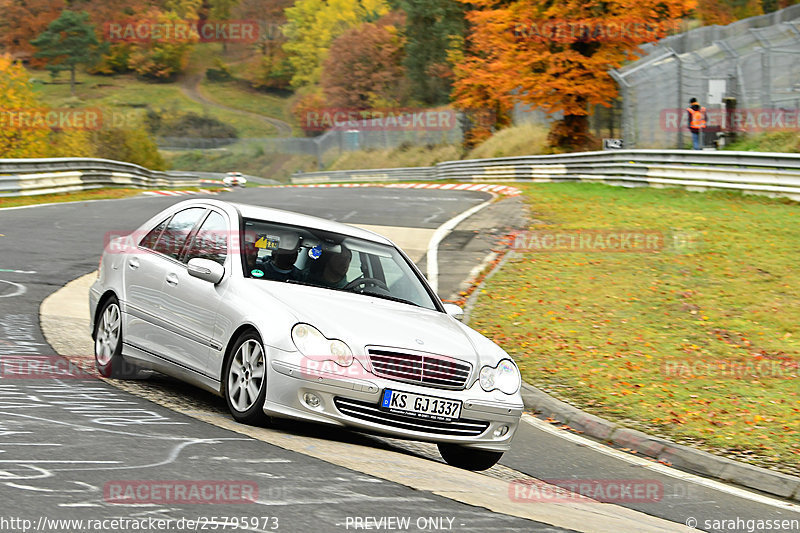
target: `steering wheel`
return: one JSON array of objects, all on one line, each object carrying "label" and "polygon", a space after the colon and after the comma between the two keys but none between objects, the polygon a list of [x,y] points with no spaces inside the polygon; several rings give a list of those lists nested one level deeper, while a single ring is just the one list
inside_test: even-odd
[{"label": "steering wheel", "polygon": [[365,290],[369,286],[373,286],[388,292],[389,289],[385,282],[379,279],[375,278],[360,277],[350,282],[342,288],[345,290],[353,289],[359,286],[363,285]]}]

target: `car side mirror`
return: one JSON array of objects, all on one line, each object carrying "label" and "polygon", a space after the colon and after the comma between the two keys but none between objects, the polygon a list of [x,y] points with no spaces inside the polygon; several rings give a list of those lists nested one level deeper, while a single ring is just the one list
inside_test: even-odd
[{"label": "car side mirror", "polygon": [[444,303],[443,306],[446,313],[447,314],[458,320],[462,320],[464,316],[464,310],[459,306],[454,304],[448,303]]},{"label": "car side mirror", "polygon": [[214,284],[218,284],[224,275],[225,271],[223,266],[216,262],[208,259],[198,258],[192,258],[188,263],[187,267],[188,273],[192,276]]}]

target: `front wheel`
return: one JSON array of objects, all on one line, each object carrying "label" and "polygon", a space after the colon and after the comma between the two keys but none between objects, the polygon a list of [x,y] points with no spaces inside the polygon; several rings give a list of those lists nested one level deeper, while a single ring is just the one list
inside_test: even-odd
[{"label": "front wheel", "polygon": [[139,368],[126,362],[122,354],[122,318],[119,303],[116,297],[111,297],[105,303],[96,321],[94,334],[95,344],[94,348],[96,367],[99,373],[105,377],[119,379],[133,378],[138,377]]},{"label": "front wheel", "polygon": [[225,369],[225,397],[230,412],[237,421],[252,425],[263,425],[269,421],[269,417],[263,412],[263,408],[266,396],[266,355],[259,336],[254,332],[249,332],[242,335],[237,341],[233,348],[231,356],[228,360]]},{"label": "front wheel", "polygon": [[503,452],[499,452],[471,449],[460,445],[445,443],[439,443],[438,448],[441,455],[447,464],[459,468],[475,471],[487,470],[493,466],[501,459]]}]

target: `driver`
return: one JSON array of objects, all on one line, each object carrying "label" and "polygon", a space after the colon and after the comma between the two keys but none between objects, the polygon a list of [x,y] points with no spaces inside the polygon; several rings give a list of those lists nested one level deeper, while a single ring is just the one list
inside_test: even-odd
[{"label": "driver", "polygon": [[314,277],[313,281],[326,287],[335,288],[342,288],[346,286],[348,282],[346,277],[352,258],[352,252],[343,245],[340,253],[328,253],[321,271]]},{"label": "driver", "polygon": [[295,266],[299,253],[299,239],[295,236],[287,236],[282,238],[278,247],[272,251],[269,261],[264,264],[264,274],[265,278],[277,281],[300,280],[302,276],[299,269]]}]

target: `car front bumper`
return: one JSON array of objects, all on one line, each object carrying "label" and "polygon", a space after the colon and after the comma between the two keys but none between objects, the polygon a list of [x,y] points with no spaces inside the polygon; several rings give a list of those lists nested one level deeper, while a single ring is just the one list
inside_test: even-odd
[{"label": "car front bumper", "polygon": [[[305,358],[296,352],[276,352],[273,348],[268,379],[267,395],[264,410],[270,416],[285,417],[349,427],[403,438],[435,442],[453,443],[476,449],[503,452],[509,449],[524,407],[520,394],[507,395],[497,391],[490,393],[484,392],[476,381],[469,389],[453,390],[424,386],[378,377],[363,368],[358,360],[352,363],[356,368],[334,373],[304,364]],[[462,402],[460,417],[450,422],[419,419],[405,415],[390,413],[379,408],[384,389],[395,390]],[[340,368],[332,363],[326,370]]]}]

